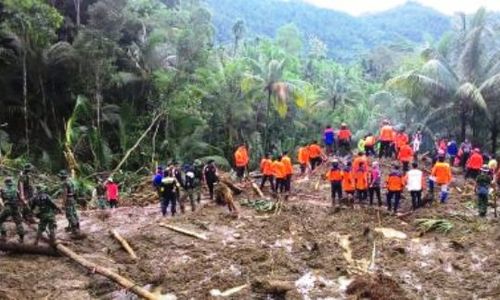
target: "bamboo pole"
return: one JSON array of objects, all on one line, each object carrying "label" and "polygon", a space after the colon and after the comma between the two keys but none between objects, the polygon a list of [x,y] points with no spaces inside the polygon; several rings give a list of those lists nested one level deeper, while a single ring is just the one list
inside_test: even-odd
[{"label": "bamboo pole", "polygon": [[124,249],[128,252],[132,259],[137,260],[138,260],[138,258],[134,251],[129,244],[117,231],[113,229],[114,230],[110,230],[110,234],[117,240],[118,240]]},{"label": "bamboo pole", "polygon": [[95,264],[91,262],[79,255],[74,252],[70,249],[61,244],[57,244],[56,248],[59,253],[70,258],[93,272],[97,273],[113,281],[142,298],[149,300],[158,300],[157,296],[146,290],[130,280],[112,271],[101,266]]},{"label": "bamboo pole", "polygon": [[196,233],[192,231],[188,230],[175,226],[163,223],[160,223],[159,226],[169,229],[176,232],[203,240],[208,240],[208,238],[204,235]]}]

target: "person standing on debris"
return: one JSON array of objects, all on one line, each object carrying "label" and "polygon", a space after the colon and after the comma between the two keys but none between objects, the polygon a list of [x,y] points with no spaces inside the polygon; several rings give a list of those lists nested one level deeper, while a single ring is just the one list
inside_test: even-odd
[{"label": "person standing on debris", "polygon": [[154,175],[152,180],[153,184],[153,187],[157,190],[159,190],[159,186],[161,185],[161,182],[163,178],[164,169],[162,166],[158,166],[156,170],[156,174]]},{"label": "person standing on debris", "polygon": [[47,187],[43,185],[38,185],[37,190],[37,194],[32,201],[31,208],[34,212],[39,221],[37,233],[34,245],[38,245],[38,243],[43,234],[48,227],[49,235],[49,241],[51,245],[55,245],[56,241],[56,235],[57,223],[55,217],[56,213],[62,213],[62,211],[54,202],[48,193]]},{"label": "person standing on debris", "polygon": [[241,179],[243,179],[246,170],[248,166],[249,161],[249,157],[247,148],[245,144],[240,144],[234,154],[234,158],[236,169],[237,177]]},{"label": "person standing on debris", "polygon": [[96,178],[95,194],[95,198],[97,201],[97,206],[101,209],[106,209],[108,205],[106,197],[106,187],[104,184],[103,180],[99,177]]},{"label": "person standing on debris", "polygon": [[[396,214],[399,208],[401,197],[405,184],[404,176],[400,169],[399,165],[394,164],[393,169],[387,178],[386,182],[387,194],[387,205],[388,211],[393,210],[393,213]],[[393,200],[394,198],[394,204],[392,200]]]},{"label": "person standing on debris", "polygon": [[300,165],[301,173],[301,175],[304,175],[309,168],[310,164],[310,157],[309,148],[307,144],[304,144],[303,146],[299,148],[298,153],[298,161]]},{"label": "person standing on debris", "polygon": [[497,173],[498,166],[498,162],[496,158],[494,157],[493,157],[489,160],[488,164],[488,167],[490,171],[490,176],[494,177],[493,176]]},{"label": "person standing on debris", "polygon": [[360,151],[354,159],[352,165],[354,173],[355,172],[357,172],[361,164],[364,164],[365,167],[369,165],[369,162],[367,157],[363,151]]},{"label": "person standing on debris", "polygon": [[112,209],[116,208],[118,203],[119,197],[119,186],[114,180],[112,177],[109,177],[105,183],[107,200],[110,208]]},{"label": "person standing on debris", "polygon": [[285,179],[285,192],[288,193],[289,193],[291,189],[291,185],[293,173],[293,167],[291,159],[288,155],[288,151],[284,151],[282,157],[282,161],[284,165],[285,169],[286,178]]},{"label": "person standing on debris", "polygon": [[216,169],[215,163],[213,159],[209,159],[211,160],[208,160],[206,165],[203,169],[203,175],[204,181],[207,185],[207,187],[209,191],[209,196],[210,200],[214,200],[214,186],[219,180],[217,172],[217,167]]},{"label": "person standing on debris", "polygon": [[[186,167],[185,182],[184,187],[187,193],[188,198],[189,198],[192,210],[194,212],[196,208],[196,203],[200,204],[201,200],[201,194],[200,187],[202,174],[201,169],[197,167],[198,164],[201,168],[201,161],[195,160],[192,166],[190,165]],[[182,200],[181,205],[182,212],[184,212],[184,204]]]},{"label": "person standing on debris", "polygon": [[340,127],[340,129],[337,134],[338,141],[339,151],[341,155],[346,155],[350,153],[351,149],[352,138],[352,134],[348,127],[346,123],[342,123]]},{"label": "person standing on debris", "polygon": [[448,195],[448,191],[449,185],[452,180],[452,173],[450,165],[446,163],[444,155],[440,155],[437,162],[432,169],[431,174],[432,177],[435,178],[435,183],[441,187],[440,198],[441,203],[446,203]]},{"label": "person standing on debris", "polygon": [[309,146],[308,148],[310,161],[311,165],[311,170],[313,170],[322,163],[324,154],[321,148],[318,144],[317,141],[313,141]]},{"label": "person standing on debris", "polygon": [[267,181],[271,182],[270,183],[271,189],[273,191],[275,190],[274,186],[273,167],[273,163],[270,157],[271,157],[269,153],[265,155],[265,156],[261,161],[260,165],[260,169],[262,174],[262,179],[260,187],[261,191],[263,189],[266,182]]},{"label": "person standing on debris", "polygon": [[375,150],[376,138],[372,133],[368,133],[365,138],[364,141],[364,151],[368,157],[372,156],[375,157],[376,155]]},{"label": "person standing on debris", "polygon": [[465,177],[467,178],[471,178],[475,179],[479,174],[480,170],[484,163],[483,156],[482,156],[479,148],[475,148],[469,158],[466,164],[467,171]]},{"label": "person standing on debris", "polygon": [[360,203],[360,204],[365,202],[367,200],[368,196],[368,183],[369,177],[367,168],[365,162],[361,162],[356,170],[353,171],[354,173],[355,188],[357,193],[357,197]]},{"label": "person standing on debris", "polygon": [[410,162],[412,161],[413,157],[413,151],[410,145],[406,144],[403,144],[399,149],[398,154],[398,158],[399,160],[402,164],[403,168],[403,172],[407,172],[409,169]]},{"label": "person standing on debris", "polygon": [[325,130],[324,131],[323,135],[323,139],[326,149],[327,155],[333,155],[334,151],[335,135],[335,133],[331,125],[327,125]]},{"label": "person standing on debris", "polygon": [[275,192],[278,193],[282,193],[285,191],[286,185],[286,169],[285,165],[281,156],[280,155],[273,163],[273,172],[275,179]]},{"label": "person standing on debris", "polygon": [[379,158],[386,157],[384,158],[389,158],[392,156],[391,145],[393,143],[394,137],[394,132],[393,128],[388,120],[384,120],[382,124],[384,124],[383,125],[380,130],[380,135],[379,137],[380,143]]},{"label": "person standing on debris", "polygon": [[381,193],[381,172],[379,167],[379,163],[375,161],[375,162],[372,163],[372,167],[369,173],[369,195],[370,205],[374,205],[373,204],[374,197],[376,194],[378,202],[378,206],[382,206]]},{"label": "person standing on debris", "polygon": [[338,159],[334,159],[332,163],[331,169],[326,173],[326,178],[331,184],[331,192],[332,206],[333,208],[336,204],[336,197],[338,198],[339,204],[342,198],[342,188],[343,172],[341,168],[340,167]]},{"label": "person standing on debris", "polygon": [[403,146],[408,144],[409,140],[408,136],[405,132],[404,128],[401,128],[401,130],[397,131],[394,141],[395,149],[396,156],[398,156],[400,150]]},{"label": "person standing on debris", "polygon": [[348,204],[353,204],[354,200],[355,188],[355,184],[352,166],[352,162],[348,162],[345,167],[343,171],[342,185],[342,189],[347,195]]},{"label": "person standing on debris", "polygon": [[13,179],[11,177],[7,177],[4,181],[5,186],[0,191],[0,195],[1,199],[0,204],[4,207],[0,214],[0,241],[6,241],[7,233],[3,225],[8,218],[11,217],[16,225],[16,231],[19,237],[19,242],[22,243],[24,242],[24,234],[25,234],[23,226],[19,208],[19,204],[27,205],[24,199],[20,198],[18,191],[14,185]]},{"label": "person standing on debris", "polygon": [[161,184],[160,190],[161,196],[161,211],[164,218],[167,214],[167,209],[170,204],[171,210],[172,218],[176,213],[176,203],[179,197],[181,184],[177,180],[172,174],[165,174]]},{"label": "person standing on debris", "polygon": [[418,169],[418,163],[413,161],[411,170],[407,172],[406,177],[407,189],[410,193],[412,201],[412,210],[414,211],[422,206],[422,194],[425,186],[425,182],[424,175],[422,171]]},{"label": "person standing on debris", "polygon": [[419,127],[414,135],[413,134],[412,141],[412,148],[416,161],[418,158],[418,156],[422,142],[422,135],[421,130]]},{"label": "person standing on debris", "polygon": [[465,169],[468,161],[473,149],[472,150],[472,145],[470,141],[467,139],[465,139],[463,143],[460,146],[459,153],[461,166]]},{"label": "person standing on debris", "polygon": [[22,217],[29,223],[34,224],[35,222],[33,215],[29,207],[30,202],[34,196],[34,188],[33,184],[34,184],[31,174],[33,170],[33,165],[27,162],[23,167],[23,169],[19,176],[18,183],[18,192],[22,202],[27,204],[22,207],[21,213]]},{"label": "person standing on debris", "polygon": [[62,170],[57,174],[61,181],[61,194],[66,217],[68,221],[68,225],[65,229],[75,235],[80,232],[79,218],[77,212],[75,194],[75,189],[74,184],[69,177],[66,170]]},{"label": "person standing on debris", "polygon": [[478,211],[480,217],[485,217],[487,212],[488,204],[489,191],[493,181],[492,177],[490,175],[490,170],[487,165],[483,165],[481,169],[481,173],[476,177],[476,183],[475,190],[478,197]]},{"label": "person standing on debris", "polygon": [[459,150],[458,146],[455,140],[454,139],[450,139],[450,140],[447,144],[447,155],[449,160],[449,164],[452,166],[453,166],[455,162],[455,158],[457,157]]}]

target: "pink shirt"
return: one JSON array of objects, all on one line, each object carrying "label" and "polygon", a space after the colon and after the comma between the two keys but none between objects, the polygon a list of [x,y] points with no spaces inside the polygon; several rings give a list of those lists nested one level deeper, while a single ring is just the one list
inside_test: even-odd
[{"label": "pink shirt", "polygon": [[108,201],[111,200],[118,200],[119,190],[118,185],[115,183],[108,182],[106,185],[107,197]]}]

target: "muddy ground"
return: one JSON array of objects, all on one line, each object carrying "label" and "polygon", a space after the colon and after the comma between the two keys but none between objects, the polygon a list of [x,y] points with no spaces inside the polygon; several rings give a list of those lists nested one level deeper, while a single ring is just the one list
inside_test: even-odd
[{"label": "muddy ground", "polygon": [[[454,189],[450,203],[420,210],[416,213],[400,217],[389,214],[384,210],[362,205],[335,210],[330,207],[328,186],[316,175],[307,180],[299,179],[295,185],[294,195],[283,206],[281,212],[259,213],[251,208],[241,207],[240,218],[233,218],[226,210],[203,199],[202,208],[195,212],[172,218],[161,218],[158,204],[141,207],[122,207],[112,212],[86,211],[81,213],[81,228],[88,236],[86,240],[72,241],[64,231],[67,222],[60,216],[58,233],[63,243],[89,260],[116,271],[168,299],[215,299],[213,290],[225,291],[232,288],[247,285],[228,299],[500,299],[500,222],[491,216],[484,220],[478,219],[469,199]],[[0,253],[0,299],[134,299],[133,295],[106,279],[81,267],[67,258]],[[455,227],[447,234],[431,232],[423,233],[416,227],[414,221],[419,218],[437,218],[450,220]],[[109,234],[111,228],[117,229],[130,243],[140,258],[135,263]],[[158,226],[158,222],[166,222],[204,234],[208,237],[207,241],[192,238]],[[285,293],[270,289],[264,284],[269,280],[282,282],[291,289]],[[376,228],[391,228],[404,238],[387,238]],[[409,195],[405,197],[401,211],[408,211],[410,207]],[[9,238],[15,240],[12,224],[8,224]],[[250,193],[238,196],[239,200],[256,197]],[[33,241],[34,233],[30,230],[27,243]]]}]

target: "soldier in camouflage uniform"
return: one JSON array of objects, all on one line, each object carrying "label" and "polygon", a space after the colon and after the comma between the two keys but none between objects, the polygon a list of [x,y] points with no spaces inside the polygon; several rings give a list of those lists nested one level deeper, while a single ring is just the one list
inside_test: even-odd
[{"label": "soldier in camouflage uniform", "polygon": [[19,176],[18,183],[18,189],[19,195],[22,201],[28,205],[23,206],[21,212],[24,219],[30,223],[34,224],[35,222],[32,211],[30,210],[29,205],[31,201],[34,196],[33,179],[30,173],[33,171],[33,167],[29,162],[23,166],[23,170]]},{"label": "soldier in camouflage uniform", "polygon": [[480,217],[485,217],[487,212],[488,205],[489,189],[492,184],[493,179],[489,174],[490,170],[487,165],[482,166],[480,175],[477,176],[476,181],[476,185],[475,189],[478,197],[478,209]]},{"label": "soldier in camouflage uniform", "polygon": [[66,231],[69,231],[74,234],[79,234],[79,221],[76,206],[75,192],[75,188],[73,182],[69,179],[66,170],[61,170],[58,175],[62,182],[61,189],[62,196],[65,213],[66,217],[68,221],[68,227],[66,227]]},{"label": "soldier in camouflage uniform", "polygon": [[102,179],[101,178],[97,178],[97,180],[95,188],[96,192],[97,204],[100,209],[105,209],[107,208],[106,193],[106,188]]},{"label": "soldier in camouflage uniform", "polygon": [[14,184],[13,179],[9,177],[5,179],[5,187],[1,189],[0,193],[4,208],[0,214],[0,227],[1,239],[5,241],[6,239],[6,231],[3,225],[3,223],[11,216],[16,225],[16,231],[19,236],[19,242],[22,243],[24,242],[24,229],[22,223],[22,219],[20,214],[19,205],[19,200],[20,200],[18,192]]},{"label": "soldier in camouflage uniform", "polygon": [[56,205],[49,195],[46,186],[42,185],[38,185],[37,190],[37,195],[33,199],[31,204],[31,208],[35,215],[40,220],[38,226],[37,235],[34,244],[37,245],[40,239],[48,226],[50,244],[55,246],[56,238],[56,233],[57,225],[55,217],[55,213],[62,213],[61,209]]},{"label": "soldier in camouflage uniform", "polygon": [[202,164],[200,160],[196,160],[193,165],[194,166],[190,166],[186,169],[185,182],[184,187],[190,200],[192,211],[195,211],[196,202],[199,204],[201,200],[201,192],[202,170]]}]

